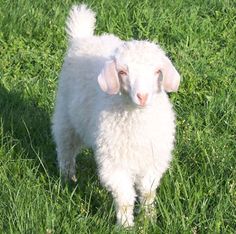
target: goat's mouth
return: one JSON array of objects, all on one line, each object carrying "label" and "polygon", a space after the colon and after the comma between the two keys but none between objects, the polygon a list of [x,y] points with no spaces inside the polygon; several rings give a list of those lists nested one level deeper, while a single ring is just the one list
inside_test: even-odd
[{"label": "goat's mouth", "polygon": [[150,105],[146,103],[145,104],[141,104],[139,103],[133,102],[134,106],[139,109],[144,109],[149,107]]},{"label": "goat's mouth", "polygon": [[143,109],[147,107],[147,104],[136,104],[137,107],[141,109]]}]

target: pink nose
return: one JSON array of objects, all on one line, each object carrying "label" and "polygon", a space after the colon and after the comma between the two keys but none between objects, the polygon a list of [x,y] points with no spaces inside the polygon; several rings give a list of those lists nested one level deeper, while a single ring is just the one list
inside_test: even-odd
[{"label": "pink nose", "polygon": [[145,94],[137,93],[137,96],[139,100],[141,106],[145,106],[148,96],[148,95],[146,92]]}]

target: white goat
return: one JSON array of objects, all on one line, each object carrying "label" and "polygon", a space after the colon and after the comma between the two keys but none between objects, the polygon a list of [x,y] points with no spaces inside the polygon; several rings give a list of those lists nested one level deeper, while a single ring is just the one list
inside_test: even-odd
[{"label": "white goat", "polygon": [[57,149],[59,167],[63,177],[75,179],[75,158],[79,151],[81,144],[93,148],[101,182],[112,194],[115,200],[118,225],[133,226],[133,209],[137,190],[141,204],[145,205],[145,210],[149,213],[155,198],[155,191],[163,174],[167,169],[171,160],[171,152],[174,146],[175,124],[175,115],[166,92],[177,91],[180,80],[180,76],[161,48],[156,44],[146,41],[134,41],[124,42],[113,35],[107,34],[100,36],[93,35],[95,24],[95,13],[83,5],[72,7],[67,22],[67,31],[69,38],[69,46],[60,77],[57,98],[52,127]]}]

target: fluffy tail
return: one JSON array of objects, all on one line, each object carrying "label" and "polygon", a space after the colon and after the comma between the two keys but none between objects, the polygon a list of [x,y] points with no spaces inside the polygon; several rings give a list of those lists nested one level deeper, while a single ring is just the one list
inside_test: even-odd
[{"label": "fluffy tail", "polygon": [[80,4],[82,5],[75,5],[71,8],[66,24],[66,31],[70,40],[72,40],[78,38],[89,37],[93,35],[96,21],[95,17],[95,13],[84,4]]}]

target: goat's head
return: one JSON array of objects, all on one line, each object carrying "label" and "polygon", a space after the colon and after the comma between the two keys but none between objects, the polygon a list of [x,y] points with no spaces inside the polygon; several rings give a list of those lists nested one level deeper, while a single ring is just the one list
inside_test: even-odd
[{"label": "goat's head", "polygon": [[180,80],[180,76],[176,69],[160,47],[152,43],[145,41],[133,41],[124,43],[121,47],[117,49],[110,61],[107,61],[103,69],[98,77],[98,82],[102,90],[110,95],[114,95],[120,92],[128,94],[134,103],[143,107],[152,103],[153,95],[162,89],[162,86],[166,92],[173,92],[178,90]]}]

